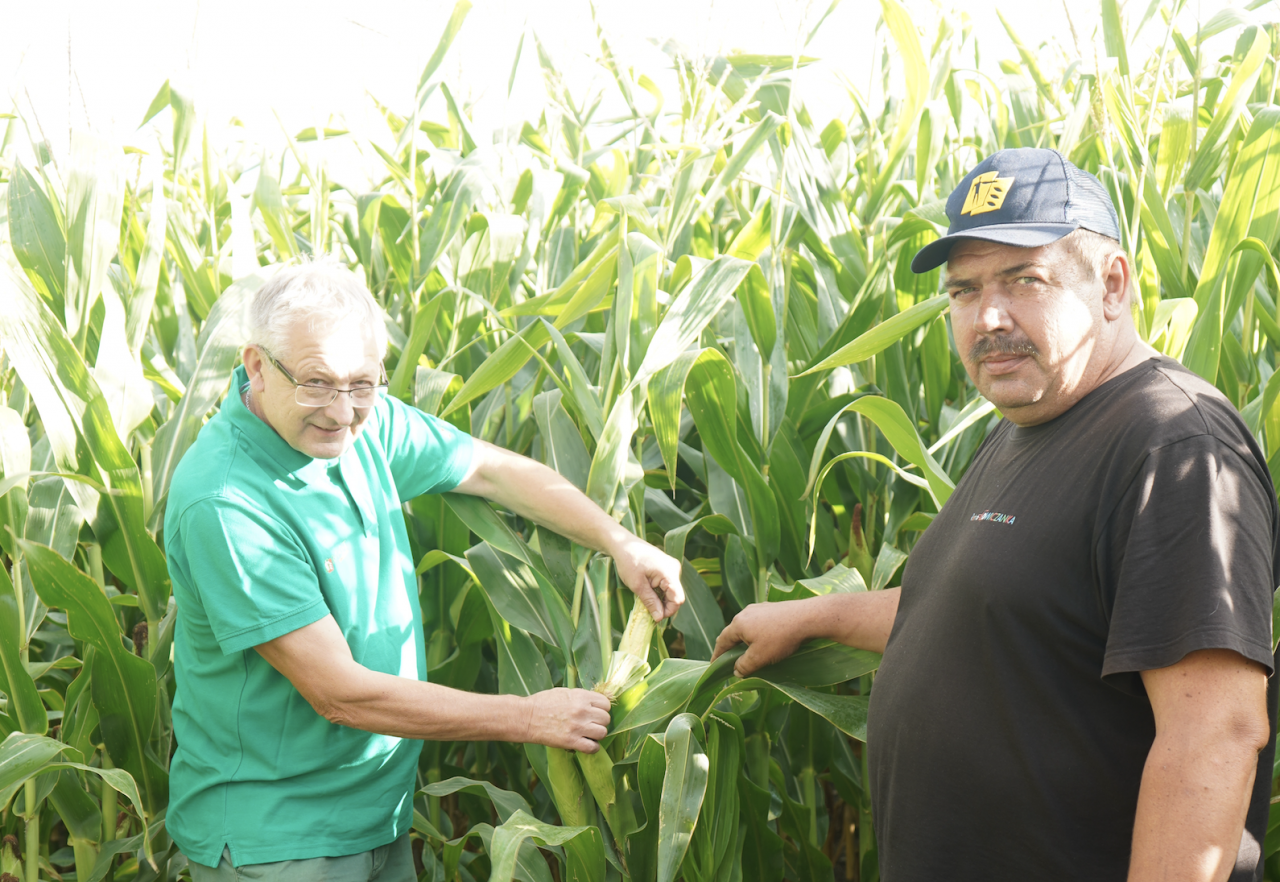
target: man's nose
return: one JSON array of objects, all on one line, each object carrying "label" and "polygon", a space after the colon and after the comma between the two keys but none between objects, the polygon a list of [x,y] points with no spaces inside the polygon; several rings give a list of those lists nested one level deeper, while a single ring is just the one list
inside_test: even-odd
[{"label": "man's nose", "polygon": [[337,424],[346,425],[352,425],[356,420],[357,412],[353,406],[351,396],[345,392],[339,392],[334,400],[324,410],[325,416]]},{"label": "man's nose", "polygon": [[1003,290],[998,286],[989,286],[982,291],[974,319],[974,329],[979,333],[987,334],[996,333],[1012,330],[1012,321],[1007,309],[1007,299]]}]

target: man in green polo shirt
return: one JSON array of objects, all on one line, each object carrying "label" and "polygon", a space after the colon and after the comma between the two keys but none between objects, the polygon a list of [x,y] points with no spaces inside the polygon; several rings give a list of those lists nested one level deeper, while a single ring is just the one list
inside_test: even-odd
[{"label": "man in green polo shirt", "polygon": [[178,610],[173,717],[178,746],[172,762],[168,829],[188,857],[194,880],[239,879],[250,864],[255,878],[413,880],[408,841],[420,740],[506,740],[594,752],[609,723],[608,700],[584,689],[554,689],[526,697],[467,693],[428,682],[415,574],[400,504],[420,494],[451,491],[480,495],[614,558],[619,576],[657,618],[673,614],[683,601],[678,562],[629,533],[550,468],[479,440],[384,394],[386,341],[380,308],[356,277],[334,264],[314,263],[281,270],[257,293],[251,314],[252,334],[226,400],[176,470],[167,502],[165,542]]}]

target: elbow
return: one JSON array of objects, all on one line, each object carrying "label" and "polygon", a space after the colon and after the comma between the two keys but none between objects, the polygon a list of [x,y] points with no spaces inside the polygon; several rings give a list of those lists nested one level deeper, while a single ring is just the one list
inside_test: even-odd
[{"label": "elbow", "polygon": [[304,696],[315,712],[332,724],[337,725],[359,728],[355,721],[355,716],[349,703],[344,701],[338,696],[326,694],[317,694]]},{"label": "elbow", "polygon": [[1269,721],[1265,711],[1238,714],[1231,722],[1229,738],[1243,749],[1247,750],[1253,754],[1257,754],[1268,745],[1273,735]]}]

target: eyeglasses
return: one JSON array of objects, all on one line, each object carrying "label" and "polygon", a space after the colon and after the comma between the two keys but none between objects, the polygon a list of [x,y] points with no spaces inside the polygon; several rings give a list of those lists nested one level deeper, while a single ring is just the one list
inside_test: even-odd
[{"label": "eyeglasses", "polygon": [[375,385],[361,386],[350,389],[344,389],[308,383],[299,383],[287,369],[264,347],[258,347],[275,368],[279,370],[295,387],[295,402],[303,407],[316,408],[325,407],[333,403],[339,395],[344,393],[350,396],[353,407],[362,409],[372,407],[380,396],[387,392],[387,379],[384,367],[380,364],[380,383]]}]

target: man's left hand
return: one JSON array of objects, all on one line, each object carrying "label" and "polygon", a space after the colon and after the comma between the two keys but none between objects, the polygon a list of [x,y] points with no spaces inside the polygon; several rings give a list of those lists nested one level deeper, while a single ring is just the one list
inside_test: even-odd
[{"label": "man's left hand", "polygon": [[674,615],[686,598],[680,581],[681,563],[640,538],[628,535],[612,553],[620,580],[628,586],[645,606],[655,620]]}]

